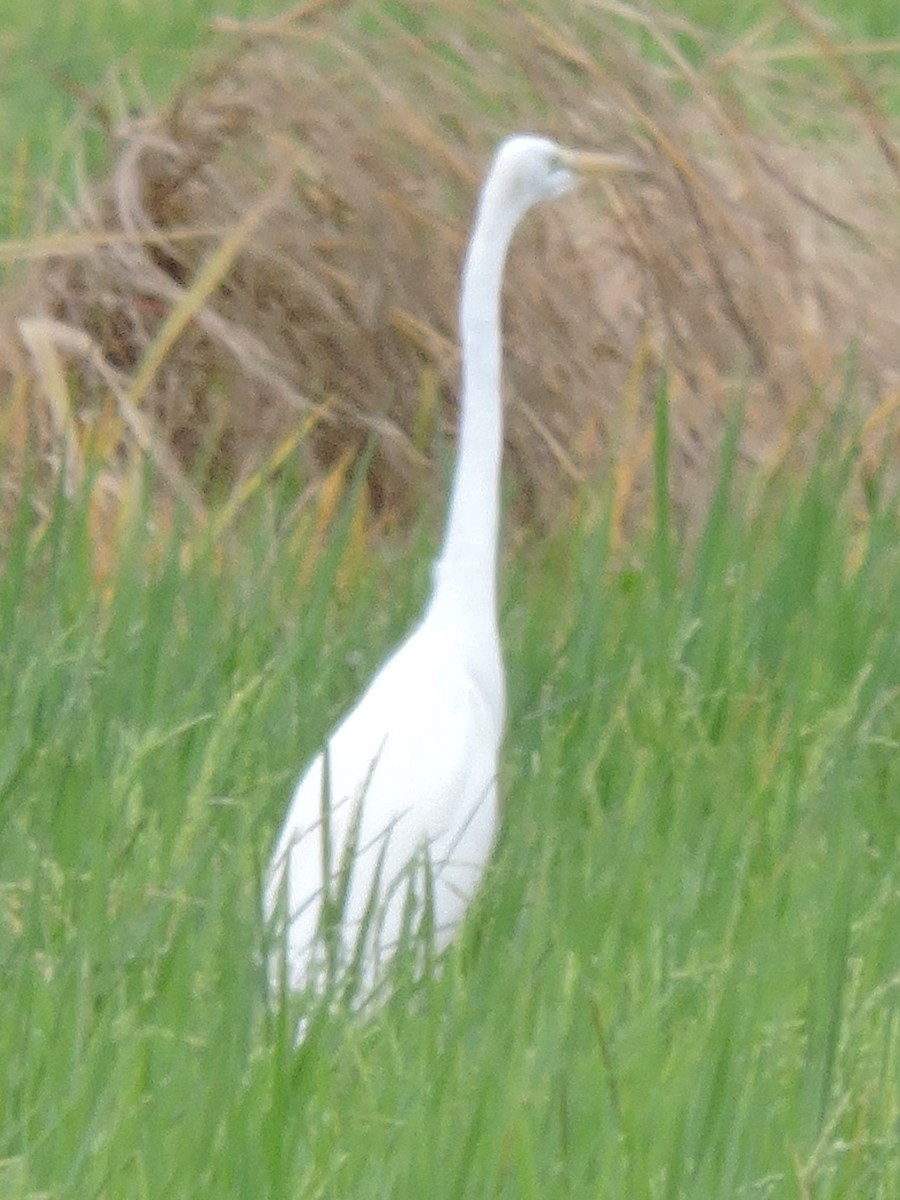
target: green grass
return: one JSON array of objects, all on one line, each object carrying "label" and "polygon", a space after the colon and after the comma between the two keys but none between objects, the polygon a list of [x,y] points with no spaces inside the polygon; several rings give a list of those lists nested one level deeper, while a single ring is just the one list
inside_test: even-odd
[{"label": "green grass", "polygon": [[681,547],[667,503],[665,438],[657,439],[657,518],[622,562],[610,555],[604,522],[586,520],[504,564],[504,620],[511,708],[503,770],[504,828],[480,902],[442,970],[368,1020],[324,1016],[301,1051],[291,1050],[287,1014],[269,1009],[260,959],[259,877],[296,770],[415,612],[427,586],[427,534],[337,584],[343,536],[336,530],[313,577],[301,584],[306,553],[262,506],[248,521],[241,553],[228,559],[192,537],[192,552],[151,555],[137,531],[126,536],[116,576],[95,588],[84,506],[60,502],[39,540],[17,531],[0,588],[0,1192],[5,1197],[343,1197],[757,1197],[892,1200],[900,1193],[900,751],[900,559],[895,511],[877,505],[861,527],[849,495],[853,441],[836,429],[806,481],[776,480],[752,499],[732,489],[727,448],[705,533],[691,554]]},{"label": "green grass", "polygon": [[[77,115],[96,105],[115,121],[117,91],[108,82],[117,78],[124,102],[136,111],[143,111],[146,95],[155,103],[165,103],[173,87],[195,67],[197,53],[229,42],[217,43],[209,28],[210,20],[219,14],[242,18],[267,15],[279,7],[273,0],[163,0],[152,4],[139,0],[124,4],[111,0],[88,0],[72,8],[44,0],[24,6],[15,0],[0,0],[0,63],[5,83],[0,101],[0,156],[7,167],[0,189],[0,227],[8,237],[24,237],[31,231],[34,207],[42,188],[49,184],[72,194],[71,154],[84,138],[81,131],[70,137],[68,132]],[[88,138],[89,159],[95,168],[103,166],[103,140]],[[85,122],[88,130],[100,128],[97,118]]]},{"label": "green grass", "polygon": [[[586,518],[504,564],[504,633],[510,681],[510,720],[503,765],[504,829],[479,905],[440,974],[399,994],[369,1022],[324,1017],[301,1052],[291,1050],[288,1015],[268,1005],[261,961],[259,878],[297,770],[417,610],[427,588],[429,532],[374,557],[338,584],[343,537],[336,531],[311,579],[303,574],[310,550],[263,505],[247,519],[240,552],[225,556],[195,536],[153,550],[136,520],[113,579],[94,584],[87,506],[60,500],[37,539],[24,517],[5,554],[0,601],[0,1196],[192,1198],[540,1197],[894,1199],[900,1194],[900,643],[897,512],[875,501],[862,524],[848,483],[854,441],[836,429],[807,480],[777,479],[762,493],[731,488],[732,455],[725,451],[704,536],[686,551],[668,505],[665,437],[657,437],[657,518],[624,558],[610,554],[605,523]],[[7,13],[3,144],[25,173],[10,173],[0,203],[17,235],[30,229],[22,188],[54,170],[55,148],[75,105],[59,74],[93,88],[114,58],[131,54],[158,95],[188,68],[210,6],[115,6],[91,0],[73,18],[42,2]],[[880,33],[886,3],[854,6],[854,31]]]},{"label": "green grass", "polygon": [[[896,11],[890,0],[853,0],[849,3],[843,3],[839,0],[801,0],[804,7],[819,19],[823,26],[840,35],[853,37],[896,39]],[[783,18],[786,29],[790,29],[793,23],[780,0],[745,0],[739,5],[726,6],[715,0],[690,0],[680,3],[675,0],[665,0],[665,7],[707,28],[730,34],[739,34],[755,26]]]}]

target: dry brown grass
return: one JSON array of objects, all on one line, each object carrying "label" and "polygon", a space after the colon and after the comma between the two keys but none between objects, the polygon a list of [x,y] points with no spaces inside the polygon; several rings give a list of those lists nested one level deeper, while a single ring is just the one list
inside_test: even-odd
[{"label": "dry brown grass", "polygon": [[[507,287],[507,456],[523,521],[554,522],[582,482],[612,471],[621,531],[643,510],[650,479],[653,396],[663,376],[670,386],[674,497],[689,524],[706,503],[717,442],[735,396],[748,401],[742,460],[770,470],[789,453],[801,459],[844,391],[849,349],[854,353],[853,402],[868,411],[868,452],[879,456],[894,433],[900,398],[900,251],[897,193],[900,171],[891,125],[842,52],[788,0],[819,69],[780,78],[752,38],[724,50],[652,8],[598,2],[552,24],[544,6],[444,6],[413,34],[356,5],[306,4],[263,26],[226,29],[227,51],[185,85],[166,111],[121,120],[115,133],[114,168],[106,179],[83,184],[66,231],[5,253],[30,258],[27,282],[7,297],[0,438],[6,445],[8,495],[16,491],[25,441],[35,438],[52,474],[66,453],[74,482],[90,445],[110,464],[101,483],[111,497],[140,456],[153,458],[169,495],[180,495],[201,517],[228,495],[228,516],[291,453],[302,454],[309,490],[337,477],[374,432],[367,498],[373,528],[419,505],[435,442],[435,422],[453,426],[458,365],[455,330],[458,279],[475,192],[494,141],[512,129],[535,129],[584,146],[626,150],[647,162],[651,178],[609,184],[603,197],[588,191],[533,218],[516,240]],[[635,49],[637,29],[654,49],[653,64]]]}]

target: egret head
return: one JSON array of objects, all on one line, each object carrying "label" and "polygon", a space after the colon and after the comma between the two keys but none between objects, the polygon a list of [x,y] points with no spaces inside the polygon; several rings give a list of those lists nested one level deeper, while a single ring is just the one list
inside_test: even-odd
[{"label": "egret head", "polygon": [[564,147],[550,139],[533,135],[515,135],[502,142],[496,153],[491,173],[502,196],[502,202],[520,216],[540,201],[557,197],[571,191],[585,174],[610,174],[637,169],[630,160],[615,155],[576,151]]}]

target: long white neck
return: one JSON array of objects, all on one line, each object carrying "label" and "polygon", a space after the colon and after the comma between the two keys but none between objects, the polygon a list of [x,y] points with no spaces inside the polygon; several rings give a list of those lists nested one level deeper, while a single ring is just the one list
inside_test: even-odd
[{"label": "long white neck", "polygon": [[491,177],[483,191],[463,273],[460,309],[460,330],[462,346],[462,376],[458,452],[444,541],[435,569],[434,590],[430,610],[446,621],[474,655],[484,654],[485,646],[498,646],[496,581],[503,427],[501,381],[501,293],[503,273],[510,239],[523,212],[506,201],[501,180]]}]

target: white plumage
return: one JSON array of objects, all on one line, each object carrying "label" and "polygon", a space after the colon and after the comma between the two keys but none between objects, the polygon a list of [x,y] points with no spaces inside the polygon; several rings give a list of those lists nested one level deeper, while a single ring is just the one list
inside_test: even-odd
[{"label": "white plumage", "polygon": [[[502,435],[500,294],[507,249],[517,224],[531,205],[570,190],[580,170],[616,170],[627,164],[613,157],[571,152],[544,138],[518,135],[500,145],[483,188],[463,275],[460,315],[463,360],[459,448],[445,537],[435,568],[432,594],[419,624],[381,667],[356,705],[328,736],[326,747],[300,777],[272,858],[264,894],[265,915],[274,931],[270,977],[294,991],[323,989],[330,970],[342,980],[356,955],[359,999],[368,999],[377,990],[406,931],[430,912],[436,949],[449,943],[478,887],[491,852],[497,824],[497,769],[505,716],[505,688],[496,612],[496,568]],[[323,912],[332,914],[333,938],[323,937]]]}]

